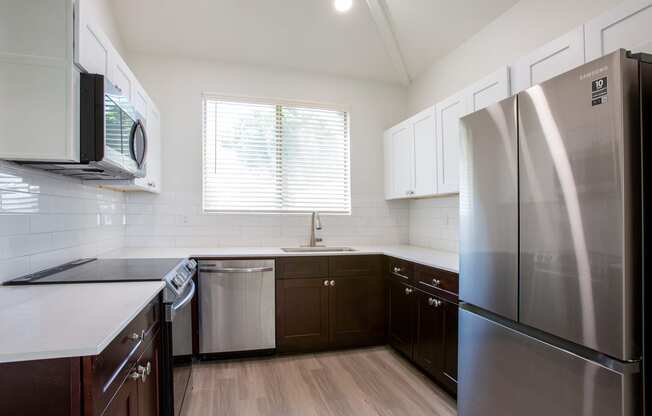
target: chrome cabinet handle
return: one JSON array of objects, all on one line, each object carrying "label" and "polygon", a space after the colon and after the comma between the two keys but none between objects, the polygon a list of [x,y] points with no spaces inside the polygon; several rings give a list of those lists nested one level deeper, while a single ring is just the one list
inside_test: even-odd
[{"label": "chrome cabinet handle", "polygon": [[442,303],[440,300],[432,298],[428,298],[428,304],[431,306],[437,307],[441,306],[441,302]]},{"label": "chrome cabinet handle", "polygon": [[441,282],[439,279],[434,278],[432,281],[433,285],[436,286],[440,286]]},{"label": "chrome cabinet handle", "polygon": [[329,285],[329,281],[328,280],[324,280],[324,286],[328,287]]},{"label": "chrome cabinet handle", "polygon": [[137,366],[136,370],[129,375],[132,379],[136,380],[140,379],[142,383],[146,382],[147,378],[151,373],[152,369],[151,362],[148,361],[146,365],[145,366],[141,365]]},{"label": "chrome cabinet handle", "polygon": [[409,288],[405,288],[405,293],[406,295],[410,295],[413,291],[413,289]]},{"label": "chrome cabinet handle", "polygon": [[134,332],[127,337],[128,339],[135,342],[139,341],[144,340],[145,336],[145,330],[142,330],[140,334]]},{"label": "chrome cabinet handle", "polygon": [[335,283],[337,283],[333,280],[330,281],[330,285],[331,287],[335,286]]},{"label": "chrome cabinet handle", "polygon": [[393,274],[407,280],[409,280],[409,277],[403,274],[402,275],[403,270],[401,267],[395,266],[394,266],[392,270]]}]

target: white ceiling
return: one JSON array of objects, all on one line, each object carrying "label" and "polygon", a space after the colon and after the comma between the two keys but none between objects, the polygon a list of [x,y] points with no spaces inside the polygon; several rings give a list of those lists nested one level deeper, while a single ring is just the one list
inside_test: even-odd
[{"label": "white ceiling", "polygon": [[[331,0],[111,0],[122,39],[130,52],[136,52],[275,67],[391,82],[401,82],[401,77],[388,54],[365,0],[354,0],[352,11],[341,15],[333,9]],[[518,0],[385,0],[389,18],[408,72],[412,77],[419,74],[435,59],[452,50],[516,2]]]},{"label": "white ceiling", "polygon": [[385,0],[394,32],[409,74],[413,78],[423,72],[436,59],[442,57],[457,47],[519,1],[516,0]]}]

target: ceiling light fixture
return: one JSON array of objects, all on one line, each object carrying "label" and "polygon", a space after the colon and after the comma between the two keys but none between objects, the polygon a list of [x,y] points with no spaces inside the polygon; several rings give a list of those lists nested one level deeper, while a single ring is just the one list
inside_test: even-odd
[{"label": "ceiling light fixture", "polygon": [[337,11],[341,13],[344,13],[350,10],[352,6],[353,0],[334,0],[334,6]]}]

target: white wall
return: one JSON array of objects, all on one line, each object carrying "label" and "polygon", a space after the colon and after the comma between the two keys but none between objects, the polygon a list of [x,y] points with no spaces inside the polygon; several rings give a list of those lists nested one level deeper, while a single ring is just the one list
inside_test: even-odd
[{"label": "white wall", "polygon": [[124,58],[127,52],[118,28],[115,21],[115,17],[113,11],[113,6],[111,6],[111,0],[77,0],[87,2],[90,7],[86,9],[92,13],[92,17],[102,29],[108,37],[111,42],[120,55]]},{"label": "white wall", "polygon": [[10,162],[0,162],[0,282],[32,272],[37,271],[83,257],[94,257],[101,253],[121,247],[123,243],[125,218],[124,213],[125,208],[123,194],[84,185],[78,180],[21,167]]},{"label": "white wall", "polygon": [[150,56],[134,55],[128,57],[128,63],[159,108],[162,120],[163,160],[163,191],[161,195],[129,194],[127,198],[127,246],[208,246],[295,245],[307,243],[309,229],[309,215],[271,215],[203,214],[201,206],[202,92],[240,96],[265,97],[340,104],[349,107],[351,116],[352,216],[322,216],[324,229],[321,234],[326,244],[383,244],[406,243],[408,239],[408,216],[407,203],[403,201],[389,203],[384,200],[383,186],[382,131],[405,116],[406,92],[404,88],[380,83],[355,81],[349,79],[218,63],[171,59]]}]

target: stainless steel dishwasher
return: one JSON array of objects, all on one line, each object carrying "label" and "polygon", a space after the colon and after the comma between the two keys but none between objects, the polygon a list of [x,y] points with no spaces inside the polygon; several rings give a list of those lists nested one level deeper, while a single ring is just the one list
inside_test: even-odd
[{"label": "stainless steel dishwasher", "polygon": [[199,261],[199,353],[205,354],[262,350],[275,348],[275,261],[270,259],[257,260],[237,260]]}]

